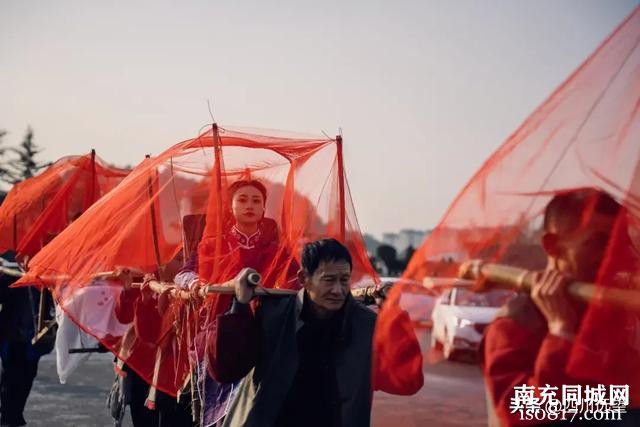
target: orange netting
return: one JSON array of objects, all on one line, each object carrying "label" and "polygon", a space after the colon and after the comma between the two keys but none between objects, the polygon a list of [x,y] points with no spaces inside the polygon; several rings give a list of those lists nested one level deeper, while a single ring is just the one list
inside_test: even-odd
[{"label": "orange netting", "polygon": [[[96,277],[96,273],[112,271],[123,267],[155,275],[164,281],[172,281],[177,273],[197,274],[203,282],[221,283],[232,278],[244,267],[253,267],[263,275],[263,286],[297,288],[296,274],[301,250],[305,242],[327,236],[337,238],[347,245],[353,257],[353,281],[378,281],[369,261],[356,219],[342,164],[341,139],[320,138],[261,131],[224,129],[216,126],[196,138],[179,143],[154,158],[146,159],[113,191],[106,195],[32,259],[29,272],[19,283],[51,286],[56,300],[73,320],[95,337],[147,381],[173,396],[184,386],[187,375],[201,356],[193,354],[193,343],[198,332],[205,327],[211,311],[227,310],[231,298],[209,297],[202,305],[199,301],[174,299],[164,311],[154,297],[147,298],[137,290],[124,291],[121,282]],[[243,235],[240,215],[232,205],[234,184],[241,180],[258,182],[266,188],[264,216],[254,219],[256,234]]]},{"label": "orange netting", "polygon": [[119,184],[129,171],[113,167],[105,163],[93,153],[82,156],[71,156],[60,159],[39,175],[16,184],[11,190],[0,209],[0,252],[14,250],[21,256],[33,256],[52,238],[59,233],[91,206],[94,202]]},{"label": "orange netting", "polygon": [[[546,252],[541,245],[545,206],[557,195],[581,188],[597,188],[611,195],[623,208],[617,215],[614,228],[609,222],[607,250],[586,262],[595,264],[597,272],[589,279],[598,285],[638,289],[637,250],[640,210],[640,8],[639,6],[559,88],[555,91],[485,163],[456,198],[439,224],[415,253],[402,278],[421,281],[428,276],[454,277],[462,261],[475,259],[532,269],[545,269],[549,247]],[[585,310],[579,331],[567,362],[566,375],[602,384],[630,384],[633,404],[640,404],[640,380],[637,375],[624,376],[624,372],[636,372],[640,347],[636,338],[638,331],[638,313],[605,303],[591,305]],[[575,229],[586,234],[599,215],[597,201],[592,201],[570,211],[579,223]],[[399,300],[406,287],[396,286],[381,312],[382,319]],[[595,254],[599,242],[582,242]],[[517,365],[517,361],[504,359],[504,369]],[[386,341],[398,338],[379,335],[376,340]]]}]

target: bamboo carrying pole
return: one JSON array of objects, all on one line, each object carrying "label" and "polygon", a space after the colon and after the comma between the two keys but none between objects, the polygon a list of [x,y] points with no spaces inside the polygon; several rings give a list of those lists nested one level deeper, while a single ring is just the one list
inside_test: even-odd
[{"label": "bamboo carrying pole", "polygon": [[[471,261],[468,270],[461,272],[465,278],[485,279],[491,287],[503,287],[529,292],[535,283],[536,272],[528,270],[504,265],[485,263],[481,261]],[[586,282],[573,282],[568,285],[567,293],[573,298],[584,302],[613,304],[640,313],[640,292],[632,289],[609,288]]]},{"label": "bamboo carrying pole", "polygon": [[[163,293],[168,292],[173,298],[189,299],[194,296],[191,291],[178,289],[173,283],[152,280],[147,282],[149,289],[156,293]],[[298,294],[297,290],[290,289],[268,288],[260,287],[261,276],[257,273],[253,273],[249,275],[248,280],[251,286],[255,286],[255,296],[285,296]],[[359,300],[371,301],[377,298],[384,298],[386,291],[390,285],[375,285],[351,290],[352,296]],[[235,293],[235,289],[233,285],[233,279],[221,284],[201,286],[198,290],[197,296],[201,298],[211,295],[220,294],[231,295]],[[133,288],[141,288],[144,283],[133,283]]]},{"label": "bamboo carrying pole", "polygon": [[[194,296],[192,292],[188,290],[183,290],[176,288],[174,284],[170,282],[162,282],[154,280],[146,282],[149,289],[156,293],[162,293],[169,292],[172,297],[183,299],[189,299]],[[201,286],[198,290],[197,296],[203,298],[208,295],[219,294],[231,294],[235,293],[235,289],[233,285],[233,279],[222,284]],[[258,287],[262,277],[256,273],[251,273],[248,277],[249,285],[256,287],[255,292],[257,296],[272,294],[288,295],[297,292],[283,289],[275,289],[267,291],[264,288]],[[144,282],[142,283],[133,283],[133,288],[143,288]]]}]

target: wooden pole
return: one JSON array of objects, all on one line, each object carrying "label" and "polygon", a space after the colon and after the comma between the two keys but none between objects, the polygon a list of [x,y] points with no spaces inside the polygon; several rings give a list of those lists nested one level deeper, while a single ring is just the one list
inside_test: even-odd
[{"label": "wooden pole", "polygon": [[[163,282],[152,280],[146,284],[153,292],[161,294],[167,292],[174,298],[183,299],[189,299],[194,297],[192,291],[180,289],[176,288],[174,283],[168,282]],[[375,285],[351,290],[351,295],[358,300],[370,301],[379,298],[383,298],[390,285]],[[201,286],[198,291],[197,296],[201,298],[216,294],[231,295],[235,294],[235,288],[233,284],[233,280],[221,284]],[[248,280],[256,286],[254,291],[256,296],[264,297],[271,296],[288,296],[297,294],[299,290],[274,288],[263,288],[258,285],[259,282],[250,276]],[[140,288],[145,284],[141,283],[132,283],[133,288]]]},{"label": "wooden pole", "polygon": [[36,344],[39,340],[47,334],[50,329],[51,328],[58,323],[54,320],[50,320],[40,329],[32,339],[32,344]]},{"label": "wooden pole", "polygon": [[343,144],[342,135],[336,136],[337,156],[339,195],[339,240],[345,244],[346,230],[345,232],[346,224],[345,226],[346,218],[345,193],[345,179],[343,155]]},{"label": "wooden pole", "polygon": [[39,308],[38,315],[38,319],[37,330],[38,332],[42,330],[44,322],[45,308],[46,293],[46,289],[42,288],[40,292]]},{"label": "wooden pole", "polygon": [[[214,149],[214,172],[216,200],[215,211],[216,220],[215,235],[215,249],[214,256],[219,256],[222,250],[223,216],[222,185],[222,150],[218,127],[216,123],[212,123],[212,134]],[[217,277],[219,273],[219,263],[215,261],[213,268],[213,277]]]},{"label": "wooden pole", "polygon": [[[486,280],[488,287],[504,287],[527,292],[534,286],[537,272],[505,265],[485,263],[474,260],[464,276],[469,278],[478,279],[482,278]],[[638,312],[640,312],[640,291],[629,289],[609,288],[591,283],[581,282],[574,282],[568,285],[567,293],[573,298],[587,303],[608,303]]]},{"label": "wooden pole", "polygon": [[[158,239],[156,218],[155,209],[153,190],[153,185],[152,178],[153,177],[149,176],[147,182],[148,191],[148,195],[150,203],[150,214],[151,220],[152,238],[157,268],[158,272],[160,272],[161,266],[161,257],[159,249],[159,243]],[[148,159],[151,157],[148,155],[144,156]]]},{"label": "wooden pole", "polygon": [[96,154],[95,149],[92,149],[91,152],[91,204],[95,203],[96,199],[96,167],[95,160]]},{"label": "wooden pole", "polygon": [[25,273],[19,270],[2,266],[0,266],[0,273],[3,274],[18,278],[24,276]]}]

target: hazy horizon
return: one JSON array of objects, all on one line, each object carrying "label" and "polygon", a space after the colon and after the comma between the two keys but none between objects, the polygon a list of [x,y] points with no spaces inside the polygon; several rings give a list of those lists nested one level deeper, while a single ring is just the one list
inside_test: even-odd
[{"label": "hazy horizon", "polygon": [[4,2],[0,7],[0,129],[6,130],[5,145],[18,145],[30,124],[34,128],[36,144],[45,149],[39,160],[51,161],[66,155],[83,154],[94,148],[102,159],[118,165],[137,164],[146,153],[157,155],[175,143],[195,136],[210,120],[206,101],[210,99],[216,120],[223,126],[235,125],[334,135],[343,129],[346,170],[361,230],[380,240],[383,232],[433,229],[458,192],[481,165],[545,98],[566,78],[633,9],[639,1],[581,0],[524,2],[497,0],[487,2],[465,1],[336,2],[278,2],[277,6],[255,1],[224,4],[196,1],[187,4],[164,1],[110,4],[67,1]]}]

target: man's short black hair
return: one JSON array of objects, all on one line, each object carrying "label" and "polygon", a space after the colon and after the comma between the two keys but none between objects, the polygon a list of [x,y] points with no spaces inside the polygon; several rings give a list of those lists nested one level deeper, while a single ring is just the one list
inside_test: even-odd
[{"label": "man's short black hair", "polygon": [[306,244],[303,249],[301,258],[302,268],[308,276],[312,276],[322,262],[327,262],[346,261],[352,269],[352,259],[348,249],[337,240],[332,238],[326,238],[311,242]]}]

